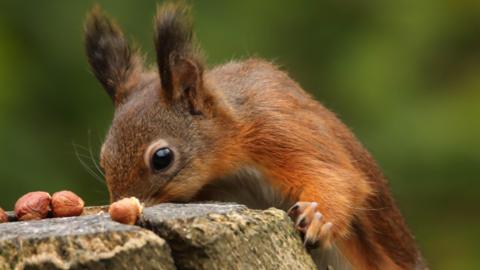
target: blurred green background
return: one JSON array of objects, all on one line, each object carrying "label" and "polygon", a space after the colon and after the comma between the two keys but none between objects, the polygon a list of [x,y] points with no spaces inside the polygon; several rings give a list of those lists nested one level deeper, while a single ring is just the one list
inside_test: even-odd
[{"label": "blurred green background", "polygon": [[[377,159],[390,180],[393,192],[432,269],[480,269],[480,197],[480,1],[471,0],[335,1],[263,1],[245,0],[241,1],[197,1],[193,10],[198,38],[208,56],[208,64],[212,66],[233,59],[257,56],[273,60],[343,119]],[[11,210],[16,199],[24,193],[35,190],[55,191],[67,188],[78,193],[90,204],[103,204],[108,202],[105,185],[87,173],[76,156],[73,144],[78,144],[77,153],[92,168],[89,150],[95,158],[112,116],[112,104],[90,72],[84,54],[82,40],[82,22],[93,1],[10,1],[0,0],[0,206]],[[106,11],[116,18],[126,32],[147,54],[149,60],[153,63],[152,18],[155,12],[156,1],[99,1]]]}]

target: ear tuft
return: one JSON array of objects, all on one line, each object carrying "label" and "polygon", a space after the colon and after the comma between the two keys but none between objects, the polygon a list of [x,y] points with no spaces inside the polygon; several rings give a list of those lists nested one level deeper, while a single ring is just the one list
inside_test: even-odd
[{"label": "ear tuft", "polygon": [[194,76],[201,76],[201,65],[198,59],[198,53],[193,43],[192,24],[190,17],[190,9],[185,6],[177,5],[172,3],[168,3],[161,6],[157,9],[157,14],[155,18],[155,45],[157,57],[157,63],[160,74],[162,87],[168,99],[174,96],[175,86],[173,80],[175,76],[175,65],[183,66],[183,61],[187,59],[189,63],[197,66],[193,69],[198,73]]},{"label": "ear tuft", "polygon": [[120,102],[126,94],[125,87],[130,79],[138,73],[141,65],[138,57],[131,50],[120,28],[106,16],[98,5],[95,5],[87,17],[85,24],[85,47],[89,62],[96,77],[101,83],[116,104]]},{"label": "ear tuft", "polygon": [[154,24],[155,30],[155,44],[157,56],[157,62],[161,83],[160,96],[168,103],[184,104],[192,115],[213,115],[216,109],[216,98],[203,83],[203,66],[201,60],[201,53],[194,41],[192,30],[192,22],[190,18],[190,9],[184,6],[170,3],[167,3],[158,8]]}]

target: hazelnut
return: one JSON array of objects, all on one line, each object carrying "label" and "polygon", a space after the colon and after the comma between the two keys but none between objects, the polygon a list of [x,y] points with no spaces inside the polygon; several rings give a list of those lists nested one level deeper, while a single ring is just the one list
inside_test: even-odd
[{"label": "hazelnut", "polygon": [[0,223],[8,222],[8,217],[4,210],[1,207],[0,209]]},{"label": "hazelnut", "polygon": [[133,196],[129,198],[125,198],[111,204],[109,208],[109,212],[111,219],[120,223],[131,225],[135,224],[136,221],[142,212],[143,211],[143,207],[139,200]]},{"label": "hazelnut", "polygon": [[24,195],[18,199],[15,205],[15,212],[18,220],[22,221],[43,219],[47,217],[49,212],[50,208],[51,197],[49,193],[40,191],[30,192]]},{"label": "hazelnut", "polygon": [[84,206],[84,202],[79,196],[74,193],[70,191],[60,191],[53,194],[51,201],[52,213],[54,217],[65,217],[78,216],[82,214]]}]

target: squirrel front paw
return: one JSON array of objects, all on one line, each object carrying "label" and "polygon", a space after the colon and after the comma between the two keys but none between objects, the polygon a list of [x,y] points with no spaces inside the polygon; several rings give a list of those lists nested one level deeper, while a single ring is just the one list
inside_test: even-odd
[{"label": "squirrel front paw", "polygon": [[317,210],[318,202],[297,202],[287,212],[290,217],[294,221],[296,229],[301,232],[301,234],[304,240],[304,245],[308,248],[316,248],[318,247],[327,248],[331,246],[332,236],[332,230],[333,224],[327,221],[321,213]]}]

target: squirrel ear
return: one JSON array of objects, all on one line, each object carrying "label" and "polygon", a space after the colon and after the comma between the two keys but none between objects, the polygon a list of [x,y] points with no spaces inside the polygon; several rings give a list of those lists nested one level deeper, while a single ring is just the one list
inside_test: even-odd
[{"label": "squirrel ear", "polygon": [[213,102],[213,98],[204,87],[203,82],[203,66],[200,60],[200,54],[193,41],[192,24],[189,15],[189,9],[183,6],[167,3],[158,8],[154,24],[155,28],[155,45],[157,57],[157,61],[161,82],[161,96],[169,103],[181,101],[186,101],[190,107],[191,112],[195,114],[203,114],[211,112]]},{"label": "squirrel ear", "polygon": [[85,47],[89,63],[96,77],[101,83],[116,105],[122,101],[128,93],[131,88],[131,84],[140,76],[141,66],[140,59],[136,54],[132,52],[120,28],[106,16],[98,5],[95,5],[87,16],[85,24]]}]

